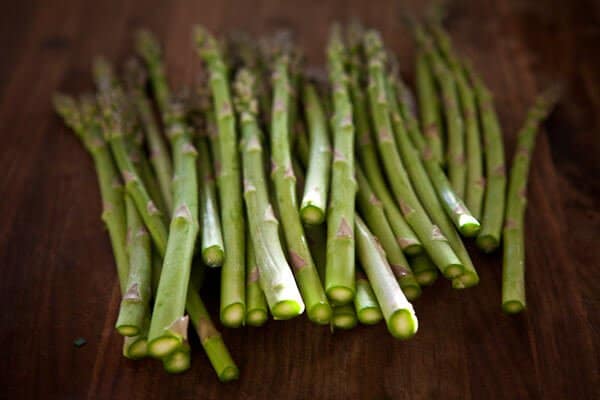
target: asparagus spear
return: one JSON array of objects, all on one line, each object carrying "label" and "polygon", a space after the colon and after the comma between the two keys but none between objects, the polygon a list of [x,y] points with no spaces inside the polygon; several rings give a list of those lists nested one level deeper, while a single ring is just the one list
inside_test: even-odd
[{"label": "asparagus spear", "polygon": [[[259,269],[259,279],[272,315],[277,319],[288,319],[303,313],[305,306],[285,256],[279,238],[278,223],[270,203],[265,176],[261,144],[260,139],[262,135],[256,118],[258,113],[256,100],[253,91],[253,83],[254,79],[249,70],[242,69],[238,74],[235,82],[236,96],[236,106],[239,116],[243,137],[242,150],[244,185],[244,195],[250,230],[250,234],[256,257],[256,261]],[[286,126],[288,121],[283,121]]]},{"label": "asparagus spear", "polygon": [[371,325],[377,324],[379,322],[384,318],[372,288],[365,274],[361,271],[357,271],[356,292],[354,303],[355,311],[358,319],[362,324]]},{"label": "asparagus spear", "polygon": [[397,339],[407,339],[415,335],[418,328],[418,322],[411,303],[407,300],[394,277],[383,250],[360,217],[356,216],[357,250],[359,259],[373,288],[387,325],[389,332]]},{"label": "asparagus spear", "polygon": [[277,204],[282,223],[283,232],[286,240],[288,252],[301,293],[306,306],[309,319],[318,323],[326,323],[330,320],[331,310],[313,262],[305,237],[297,205],[295,182],[295,177],[292,166],[289,138],[289,110],[290,102],[288,64],[287,55],[282,55],[277,59],[273,76],[273,85],[274,89],[272,115],[271,134],[272,168],[271,176],[274,182]]},{"label": "asparagus spear", "polygon": [[189,344],[185,342],[174,351],[163,359],[163,367],[168,373],[172,374],[176,374],[181,373],[186,371],[190,368],[191,364],[191,350]]},{"label": "asparagus spear", "polygon": [[[310,137],[310,155],[307,167],[306,181],[300,209],[301,216],[304,223],[311,224],[319,224],[324,221],[329,187],[329,181],[331,157],[331,150],[325,115],[315,88],[312,84],[305,84],[303,92],[305,113],[309,127]],[[304,137],[306,135],[297,135]]]},{"label": "asparagus spear", "polygon": [[357,315],[353,304],[346,304],[342,305],[334,305],[332,309],[333,312],[331,321],[331,325],[332,329],[339,329],[348,330],[353,328],[357,325],[358,321]]},{"label": "asparagus spear", "polygon": [[169,240],[164,259],[148,336],[149,340],[149,353],[156,357],[164,357],[172,352],[186,339],[187,333],[188,317],[184,316],[186,295],[195,243],[199,228],[198,219],[198,188],[196,162],[197,152],[191,141],[191,129],[185,124],[185,111],[181,99],[173,99],[165,115],[166,127],[174,159],[175,173],[173,183],[174,210],[169,231]]},{"label": "asparagus spear", "polygon": [[226,255],[222,268],[221,291],[221,320],[224,325],[231,327],[237,327],[243,324],[245,313],[245,255],[244,220],[241,187],[240,161],[238,157],[236,125],[231,102],[230,91],[227,76],[227,69],[215,38],[202,27],[196,26],[194,36],[199,55],[204,61],[209,71],[215,114],[218,128],[219,144],[218,158],[221,168],[218,180],[218,188],[220,193],[221,217]]},{"label": "asparagus spear", "polygon": [[150,31],[144,30],[139,30],[136,34],[136,49],[138,54],[144,61],[147,67],[154,96],[164,122],[165,114],[168,112],[170,95],[163,62],[161,49],[158,41]]},{"label": "asparagus spear", "polygon": [[304,130],[299,130],[297,135],[295,137],[294,150],[301,165],[306,170],[309,164],[311,148],[309,142],[308,136]]},{"label": "asparagus spear", "polygon": [[403,291],[408,298],[412,300],[418,298],[421,293],[421,289],[414,276],[406,259],[394,237],[393,233],[386,218],[381,202],[373,192],[367,178],[359,167],[357,167],[358,194],[357,199],[358,203],[358,207],[367,224],[378,239],[386,253],[388,261]]},{"label": "asparagus spear", "polygon": [[[268,318],[268,309],[264,293],[260,287],[259,276],[259,269],[256,261],[256,257],[253,245],[251,240],[248,240],[246,253],[247,255],[247,266],[246,270],[247,274],[246,279],[246,321],[247,325],[258,327],[264,325]],[[247,232],[246,236],[251,238],[251,235]]]},{"label": "asparagus spear", "polygon": [[407,254],[419,254],[422,250],[422,244],[413,231],[403,218],[390,193],[381,171],[377,154],[372,141],[367,106],[361,79],[365,74],[363,70],[363,63],[360,57],[362,32],[356,29],[352,31],[350,69],[350,89],[353,105],[353,113],[357,132],[357,149],[360,163],[369,182],[375,194],[382,203],[387,219],[398,243],[403,251]]},{"label": "asparagus spear", "polygon": [[327,256],[325,285],[328,297],[336,304],[348,304],[355,296],[355,281],[354,204],[356,189],[356,183],[354,177],[354,130],[352,104],[349,96],[347,84],[348,79],[345,69],[346,51],[340,36],[339,27],[335,26],[330,36],[327,50],[329,73],[333,88],[333,101],[334,115],[333,119],[334,155],[332,169],[330,210],[327,217],[328,236],[327,241]]},{"label": "asparagus spear", "polygon": [[538,96],[533,106],[528,112],[525,122],[518,135],[518,139],[509,179],[506,215],[504,227],[504,249],[502,283],[502,307],[504,311],[511,314],[521,312],[526,307],[525,290],[525,264],[524,221],[527,198],[526,199],[528,177],[531,159],[540,123],[545,119],[552,110],[559,97],[559,91],[555,88],[551,88]]},{"label": "asparagus spear", "polygon": [[462,274],[463,266],[438,227],[432,223],[418,199],[412,187],[396,146],[391,124],[386,89],[386,79],[383,69],[383,55],[381,39],[375,31],[365,34],[364,44],[369,60],[369,99],[375,127],[377,140],[385,171],[397,200],[403,212],[405,219],[418,236],[434,262],[445,276],[451,279]]},{"label": "asparagus spear", "polygon": [[145,72],[139,63],[136,59],[132,59],[126,64],[127,80],[130,95],[144,128],[144,132],[148,141],[150,152],[150,160],[156,174],[160,188],[161,193],[168,210],[172,210],[173,205],[171,180],[173,175],[172,170],[172,163],[168,149],[161,135],[156,121],[153,116],[151,104],[144,92],[144,86],[146,82],[146,77]]},{"label": "asparagus spear", "polygon": [[419,254],[409,259],[409,264],[410,264],[416,279],[418,283],[422,286],[429,286],[433,284],[436,280],[438,276],[438,271],[436,266],[426,254]]}]

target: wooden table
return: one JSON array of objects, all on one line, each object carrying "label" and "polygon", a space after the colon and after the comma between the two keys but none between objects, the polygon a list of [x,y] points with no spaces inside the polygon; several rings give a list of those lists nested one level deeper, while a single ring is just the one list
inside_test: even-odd
[{"label": "wooden table", "polygon": [[[501,254],[486,256],[471,249],[482,280],[477,288],[456,292],[442,278],[415,303],[420,322],[419,334],[407,343],[393,340],[382,325],[333,334],[302,319],[286,322],[271,322],[263,329],[224,330],[224,337],[241,369],[240,381],[220,385],[199,347],[195,346],[192,370],[180,376],[168,376],[157,361],[131,362],[120,356],[121,339],[112,328],[120,300],[110,245],[99,217],[101,206],[91,160],[53,112],[49,101],[55,90],[77,93],[93,90],[89,69],[94,55],[102,54],[120,63],[131,53],[132,32],[139,27],[149,27],[161,37],[167,49],[168,72],[174,86],[191,82],[200,64],[190,44],[191,24],[200,22],[220,34],[237,28],[261,34],[281,28],[293,29],[311,64],[322,64],[329,23],[357,18],[382,31],[387,44],[399,55],[403,74],[412,82],[414,48],[399,16],[406,11],[423,12],[420,2],[363,1],[245,2],[223,1],[100,1],[17,1],[1,13],[0,110],[0,305],[0,344],[0,398],[199,399],[385,399],[598,399],[598,365],[600,288],[598,239],[600,232],[599,181],[600,75],[598,2],[586,1],[462,1],[450,5],[447,26],[462,54],[469,56],[495,94],[510,157],[513,150],[515,135],[535,94],[555,80],[566,84],[565,96],[540,135],[531,173],[527,219],[527,276],[528,312],[518,316],[505,316],[500,310]],[[84,337],[88,344],[78,349],[72,344],[75,338]]]}]

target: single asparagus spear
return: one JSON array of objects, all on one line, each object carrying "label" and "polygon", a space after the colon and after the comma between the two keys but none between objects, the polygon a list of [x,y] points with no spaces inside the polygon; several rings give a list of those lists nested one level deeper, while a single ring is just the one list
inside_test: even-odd
[{"label": "single asparagus spear", "polygon": [[331,147],[327,128],[327,124],[324,112],[315,88],[312,84],[305,84],[303,92],[305,113],[308,124],[310,137],[310,155],[307,166],[307,170],[305,186],[300,209],[301,216],[304,223],[311,224],[319,224],[324,221],[329,187],[329,183],[331,156]]},{"label": "single asparagus spear", "polygon": [[354,328],[358,324],[358,320],[354,305],[352,304],[345,304],[343,305],[334,305],[332,309],[333,311],[331,323],[331,329],[337,329],[348,330]]},{"label": "single asparagus spear", "polygon": [[172,152],[174,159],[175,172],[173,184],[174,210],[169,232],[169,239],[159,283],[149,333],[149,353],[156,357],[164,357],[172,352],[185,340],[187,333],[188,317],[184,316],[186,295],[195,243],[199,228],[198,219],[198,187],[196,163],[197,152],[191,141],[191,129],[185,124],[185,111],[181,100],[173,99],[165,115],[167,134],[171,143]]},{"label": "single asparagus spear", "polygon": [[552,110],[559,97],[559,92],[556,88],[552,88],[539,95],[533,106],[528,112],[525,122],[519,133],[508,184],[507,205],[504,229],[504,249],[502,283],[502,308],[507,313],[517,313],[526,308],[525,289],[525,264],[524,221],[527,198],[527,185],[531,159],[540,123],[545,119]]},{"label": "single asparagus spear", "polygon": [[366,75],[361,58],[361,43],[362,35],[360,31],[354,33],[351,43],[350,76],[350,89],[353,105],[353,112],[357,133],[356,143],[359,160],[366,176],[375,194],[382,203],[388,221],[399,245],[406,254],[417,254],[422,252],[422,244],[413,231],[403,218],[389,191],[381,170],[376,150],[373,145],[365,95],[362,83],[362,77]]},{"label": "single asparagus spear", "polygon": [[[452,282],[455,288],[463,288],[473,286],[479,282],[479,278],[471,259],[452,223],[446,214],[436,194],[434,187],[416,150],[410,140],[400,113],[396,94],[392,87],[393,76],[387,80],[388,96],[394,129],[398,145],[417,193],[429,215],[439,228],[464,266],[463,274]],[[464,212],[462,217],[457,224],[465,236],[471,236],[479,230],[479,222],[474,218],[469,216],[468,212]]]},{"label": "single asparagus spear", "polygon": [[[264,325],[268,318],[268,311],[266,299],[259,282],[260,273],[257,265],[255,252],[251,240],[248,240],[246,253],[247,255],[247,266],[246,270],[247,274],[246,281],[246,321],[247,325],[258,327]],[[247,237],[251,237],[250,233],[247,231]]]},{"label": "single asparagus spear", "polygon": [[147,78],[144,70],[136,59],[132,59],[126,64],[127,80],[130,96],[134,104],[144,129],[145,136],[148,142],[150,153],[150,160],[156,174],[160,188],[161,193],[168,210],[172,210],[173,205],[172,192],[172,163],[167,146],[161,135],[159,128],[152,112],[152,107],[149,100],[144,93],[144,88]]},{"label": "single asparagus spear", "polygon": [[125,183],[125,189],[135,202],[137,209],[150,233],[154,243],[160,254],[164,255],[167,243],[167,229],[164,219],[164,215],[152,199],[130,157],[125,137],[131,128],[128,120],[124,115],[126,107],[126,99],[120,87],[114,85],[114,76],[110,65],[104,59],[97,59],[94,66],[94,73],[99,92],[99,102],[103,118],[103,128],[105,139],[110,143],[110,147],[116,163]]},{"label": "single asparagus spear", "polygon": [[357,165],[356,174],[358,185],[358,192],[357,199],[359,211],[364,218],[366,222],[380,242],[385,252],[393,272],[407,298],[412,300],[418,298],[421,293],[420,287],[413,274],[407,261],[396,240],[385,215],[381,201],[377,197],[374,193],[366,177],[360,168]]},{"label": "single asparagus spear", "polygon": [[483,140],[485,157],[486,183],[482,219],[482,228],[476,240],[478,247],[486,252],[491,252],[499,246],[501,237],[505,208],[506,174],[504,147],[501,129],[493,103],[491,94],[479,77],[469,67],[468,71],[474,86],[477,101],[477,105],[482,124]]},{"label": "single asparagus spear", "polygon": [[415,335],[418,329],[418,322],[411,303],[407,300],[394,277],[383,250],[359,216],[356,217],[357,249],[358,257],[368,277],[381,309],[389,331],[397,339],[407,339]]},{"label": "single asparagus spear", "polygon": [[327,219],[328,236],[327,243],[327,257],[325,287],[328,296],[335,304],[349,304],[355,296],[355,269],[354,214],[356,187],[354,176],[354,130],[352,105],[347,86],[348,78],[345,69],[346,51],[340,36],[339,27],[335,26],[331,33],[327,51],[329,74],[333,87],[333,106],[334,110],[333,123],[334,153],[332,170],[330,210]]},{"label": "single asparagus spear", "polygon": [[[280,242],[278,230],[278,223],[269,200],[262,153],[262,147],[260,139],[262,135],[256,118],[258,113],[257,104],[253,91],[253,86],[254,79],[249,70],[242,69],[238,74],[235,82],[236,96],[236,107],[239,115],[243,137],[242,150],[244,185],[244,195],[248,217],[249,229],[259,271],[259,280],[271,312],[275,319],[288,319],[301,314],[304,310],[305,306],[285,256]],[[283,121],[286,126],[288,121]]]},{"label": "single asparagus spear", "polygon": [[418,236],[426,250],[434,262],[445,276],[451,279],[462,274],[464,267],[452,249],[446,238],[431,221],[416,196],[398,152],[390,120],[388,98],[387,100],[386,79],[383,69],[384,56],[381,40],[376,32],[371,32],[364,36],[365,47],[369,60],[369,74],[370,78],[369,91],[369,98],[378,145],[385,171],[397,200],[403,212],[405,219]]},{"label": "single asparagus spear", "polygon": [[169,101],[170,97],[160,45],[155,37],[150,31],[144,30],[139,30],[136,34],[136,50],[138,54],[145,62],[149,73],[152,90],[162,117],[164,122],[164,118],[169,106]]},{"label": "single asparagus spear", "polygon": [[273,77],[273,85],[274,89],[272,115],[271,134],[272,178],[274,182],[277,204],[287,245],[288,255],[294,270],[301,294],[306,305],[308,317],[316,323],[327,323],[331,315],[331,310],[322,286],[306,241],[297,205],[295,181],[295,175],[292,168],[288,116],[290,101],[287,55],[283,55],[277,60]]},{"label": "single asparagus spear", "polygon": [[189,344],[185,342],[177,348],[177,349],[167,356],[162,360],[163,364],[163,368],[170,374],[177,374],[182,373],[186,371],[190,368],[191,364],[191,350]]},{"label": "single asparagus spear", "polygon": [[127,195],[125,199],[128,234],[127,242],[130,265],[126,291],[124,292],[116,325],[117,331],[124,336],[137,336],[142,333],[148,317],[150,304],[152,267],[151,260],[151,242],[146,229],[131,198]]},{"label": "single asparagus spear", "polygon": [[220,193],[221,217],[226,255],[222,268],[221,287],[221,309],[220,316],[223,324],[230,327],[237,327],[243,325],[245,313],[245,258],[244,217],[242,201],[240,163],[238,156],[236,123],[234,117],[227,75],[227,69],[215,38],[202,27],[196,26],[194,36],[200,57],[204,60],[209,72],[219,139],[218,159],[220,166],[218,182],[218,188]]},{"label": "single asparagus spear", "polygon": [[355,312],[360,323],[368,325],[372,325],[376,324],[382,320],[383,316],[376,297],[370,284],[366,276],[363,271],[357,271],[356,275],[357,279],[356,286],[356,295],[354,301]]},{"label": "single asparagus spear", "polygon": [[297,135],[295,137],[294,150],[297,156],[298,160],[304,169],[307,169],[309,163],[311,147],[310,146],[308,136],[304,130],[299,130]]},{"label": "single asparagus spear", "polygon": [[425,254],[419,254],[409,259],[409,264],[410,264],[416,279],[418,283],[422,286],[429,286],[433,284],[436,280],[438,276],[438,270],[429,257]]}]

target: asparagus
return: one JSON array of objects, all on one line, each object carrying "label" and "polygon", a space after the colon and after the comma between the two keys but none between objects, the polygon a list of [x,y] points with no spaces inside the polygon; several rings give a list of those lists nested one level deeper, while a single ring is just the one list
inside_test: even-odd
[{"label": "asparagus", "polygon": [[[325,218],[329,181],[331,157],[331,150],[325,115],[314,86],[310,84],[306,84],[303,91],[304,99],[304,107],[307,121],[309,126],[310,138],[310,156],[307,166],[307,173],[305,187],[300,208],[300,211],[303,222],[309,224],[319,224],[323,222]],[[304,137],[306,135],[297,135]]]},{"label": "asparagus", "polygon": [[354,302],[355,311],[358,319],[362,324],[371,325],[377,324],[379,322],[383,319],[382,313],[372,288],[365,274],[361,271],[357,271],[356,278],[357,276],[356,285],[356,294]]},{"label": "asparagus", "polygon": [[310,156],[310,152],[311,150],[309,142],[308,136],[304,130],[299,130],[295,138],[294,149],[297,156],[298,160],[304,169],[308,167]]},{"label": "asparagus", "polygon": [[[253,246],[251,240],[247,240],[246,260],[247,262],[246,274],[247,272],[246,281],[246,323],[251,326],[262,326],[268,320],[268,310],[265,296],[260,286],[259,279],[259,271]],[[248,232],[245,236],[252,237]]]},{"label": "asparagus", "polygon": [[470,68],[466,67],[473,83],[482,126],[484,150],[485,156],[486,183],[482,219],[482,228],[476,240],[478,247],[486,252],[491,252],[499,246],[502,232],[502,222],[504,218],[505,207],[506,175],[504,148],[501,129],[493,103],[491,94],[479,77]]},{"label": "asparagus", "polygon": [[331,310],[317,272],[305,238],[297,205],[295,185],[295,177],[292,166],[289,138],[289,112],[290,102],[288,64],[287,55],[282,55],[276,61],[273,83],[274,91],[273,100],[271,134],[272,170],[271,174],[275,189],[277,205],[282,223],[283,232],[286,240],[288,253],[303,298],[306,305],[308,317],[313,321],[319,323],[326,323],[330,320]]},{"label": "asparagus", "polygon": [[506,215],[504,227],[504,249],[502,283],[502,307],[504,311],[511,314],[521,312],[526,307],[525,290],[525,266],[524,221],[527,198],[526,199],[528,177],[531,159],[535,144],[537,134],[541,121],[545,119],[552,110],[559,97],[559,92],[556,88],[552,88],[539,95],[533,106],[528,112],[525,122],[518,135],[518,139],[509,179]]},{"label": "asparagus", "polygon": [[358,166],[356,170],[356,175],[358,183],[358,194],[357,199],[360,212],[367,224],[381,243],[394,274],[406,296],[412,300],[418,298],[421,293],[420,287],[414,276],[406,259],[394,237],[394,236],[384,212],[381,202],[373,192],[367,178]]},{"label": "asparagus", "polygon": [[245,313],[245,256],[244,219],[242,202],[240,164],[237,149],[237,134],[227,75],[227,69],[215,38],[199,25],[194,32],[194,36],[199,55],[204,61],[209,71],[215,114],[218,128],[219,144],[218,159],[221,169],[219,173],[218,184],[221,204],[221,221],[223,225],[223,233],[226,254],[222,268],[221,291],[221,305],[220,318],[223,324],[230,327],[237,327],[243,324]]},{"label": "asparagus", "polygon": [[153,241],[161,256],[165,254],[167,243],[167,230],[163,214],[152,199],[129,155],[125,138],[129,128],[127,119],[124,115],[126,106],[125,97],[119,86],[113,86],[114,79],[110,65],[102,59],[97,59],[94,68],[95,78],[100,91],[99,100],[103,117],[103,129],[105,138],[109,143],[113,156],[125,183],[125,188],[128,194],[132,197],[141,216],[152,237]]},{"label": "asparagus", "polygon": [[192,144],[190,128],[185,124],[185,111],[180,99],[173,99],[165,115],[166,127],[174,159],[174,174],[173,187],[174,209],[169,231],[169,240],[164,259],[148,336],[149,340],[148,349],[154,357],[164,357],[172,352],[186,339],[187,332],[188,317],[184,316],[186,295],[195,243],[199,228],[198,221],[198,188],[196,164],[197,151]]},{"label": "asparagus", "polygon": [[[479,282],[479,278],[471,259],[459,236],[436,196],[436,192],[418,155],[409,138],[400,113],[396,94],[392,89],[394,77],[392,76],[387,80],[388,100],[390,105],[395,134],[399,148],[406,163],[407,168],[415,188],[423,204],[429,215],[439,228],[441,232],[447,239],[450,245],[464,267],[463,275],[453,280],[453,287],[458,288],[465,288],[475,285]],[[479,230],[479,222],[466,212],[464,212],[457,224],[465,236],[471,236]]]},{"label": "asparagus", "polygon": [[[236,106],[239,116],[243,137],[242,150],[244,185],[244,195],[250,230],[250,234],[256,257],[256,262],[259,269],[259,280],[271,312],[275,319],[289,319],[302,313],[305,307],[289,265],[286,260],[279,238],[278,223],[270,203],[263,164],[262,147],[260,140],[262,136],[257,119],[257,104],[253,91],[253,77],[248,70],[242,69],[237,76],[235,85],[236,93]],[[287,126],[286,119],[283,124]]]},{"label": "asparagus", "polygon": [[148,141],[150,153],[150,160],[156,174],[160,188],[161,193],[168,210],[172,210],[173,203],[172,194],[172,163],[167,146],[160,133],[159,128],[152,112],[152,107],[149,100],[144,93],[144,86],[146,82],[146,77],[145,72],[136,59],[132,59],[127,64],[127,72],[130,96],[135,106],[143,126],[146,137]]},{"label": "asparagus", "polygon": [[[403,251],[407,254],[419,254],[422,250],[422,244],[413,231],[403,218],[392,197],[382,174],[376,150],[373,145],[365,96],[361,82],[361,78],[364,74],[362,70],[363,63],[360,57],[360,38],[355,37],[351,46],[350,81],[350,89],[353,105],[353,114],[358,135],[356,141],[358,154],[360,163],[364,169],[364,173],[376,195],[382,203],[387,219],[398,243]],[[358,36],[361,32],[353,32]]]},{"label": "asparagus", "polygon": [[339,329],[348,330],[353,328],[357,325],[358,321],[356,312],[353,304],[345,304],[343,305],[334,305],[332,309],[333,313],[332,312],[331,326],[332,330],[335,329]]},{"label": "asparagus", "polygon": [[377,134],[377,140],[385,171],[398,202],[403,212],[405,219],[418,236],[434,262],[445,276],[451,279],[461,275],[464,268],[439,228],[432,223],[418,199],[412,187],[396,146],[390,119],[385,78],[383,67],[383,56],[381,40],[376,32],[369,32],[365,37],[365,47],[369,60],[369,73],[370,79],[369,90],[369,98],[373,120]]},{"label": "asparagus", "polygon": [[429,286],[433,284],[436,280],[438,276],[438,271],[435,265],[431,260],[426,254],[419,254],[409,259],[409,264],[410,264],[416,279],[418,283],[422,286]]},{"label": "asparagus", "polygon": [[418,328],[418,322],[411,303],[407,300],[394,277],[383,250],[362,220],[357,215],[356,219],[357,247],[358,257],[368,277],[381,309],[389,331],[397,339],[407,339],[415,335]]},{"label": "asparagus", "polygon": [[166,79],[164,65],[163,65],[161,48],[158,41],[150,31],[144,30],[139,30],[136,34],[136,49],[138,54],[145,62],[149,73],[152,90],[162,117],[164,122],[165,115],[168,111],[170,97],[168,84]]},{"label": "asparagus", "polygon": [[125,200],[128,235],[127,242],[129,257],[129,273],[127,281],[127,288],[123,295],[119,313],[115,327],[122,336],[138,336],[143,332],[149,312],[151,291],[151,276],[152,272],[151,255],[151,242],[146,229],[131,197],[126,196]]},{"label": "asparagus", "polygon": [[348,79],[345,70],[346,51],[340,37],[339,27],[335,27],[330,36],[327,53],[330,78],[333,86],[333,104],[334,112],[333,121],[334,153],[332,169],[330,209],[327,218],[327,256],[325,285],[328,297],[336,304],[347,304],[352,301],[355,294],[355,279],[354,206],[356,184],[354,177],[354,130],[352,105],[349,95],[347,85]]}]

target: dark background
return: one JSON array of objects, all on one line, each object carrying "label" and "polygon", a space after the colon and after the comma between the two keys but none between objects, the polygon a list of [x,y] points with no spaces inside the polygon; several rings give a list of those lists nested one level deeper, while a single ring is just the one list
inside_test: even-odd
[{"label": "dark background", "polygon": [[[195,347],[192,370],[180,376],[168,376],[157,361],[132,362],[121,357],[121,339],[113,328],[120,299],[109,241],[100,220],[101,205],[91,159],[51,110],[50,97],[57,90],[77,93],[93,90],[89,69],[94,55],[103,54],[118,63],[131,53],[132,32],[141,26],[153,30],[165,44],[169,78],[175,87],[191,81],[200,64],[190,44],[191,24],[201,22],[219,35],[236,28],[264,34],[280,28],[292,28],[311,63],[322,64],[329,23],[358,17],[366,24],[380,29],[388,45],[399,55],[403,75],[412,83],[414,46],[399,17],[406,9],[420,14],[426,6],[418,2],[376,1],[213,1],[50,1],[3,2],[0,23],[0,398],[131,399],[143,398],[342,399],[587,399],[598,398],[600,267],[599,246],[600,220],[599,193],[600,33],[599,2],[485,0],[450,3],[446,25],[461,53],[469,57],[494,93],[507,144],[507,155],[511,157],[516,133],[536,93],[557,80],[567,85],[564,97],[540,134],[532,165],[526,223],[528,312],[509,318],[500,311],[501,255],[472,254],[482,279],[479,287],[457,292],[442,278],[415,303],[420,323],[419,335],[407,342],[394,341],[382,325],[333,334],[300,318],[290,322],[270,322],[263,329],[224,330],[224,337],[242,372],[239,382],[219,384],[201,348]],[[84,337],[88,343],[80,349],[72,345],[76,337]]]}]

